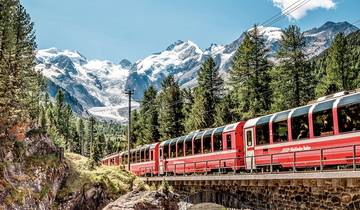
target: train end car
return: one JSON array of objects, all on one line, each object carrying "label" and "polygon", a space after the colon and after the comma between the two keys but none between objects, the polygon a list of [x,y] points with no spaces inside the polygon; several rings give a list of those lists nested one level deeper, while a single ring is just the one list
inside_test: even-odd
[{"label": "train end car", "polygon": [[101,163],[104,165],[110,166],[114,166],[114,165],[116,166],[120,165],[121,161],[122,161],[121,156],[121,154],[119,153],[115,153],[111,154],[105,157],[101,160]]}]

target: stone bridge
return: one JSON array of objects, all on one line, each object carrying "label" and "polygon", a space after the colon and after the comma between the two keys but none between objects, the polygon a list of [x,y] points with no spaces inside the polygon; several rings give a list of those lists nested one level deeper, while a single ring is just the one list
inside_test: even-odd
[{"label": "stone bridge", "polygon": [[168,181],[178,193],[182,195],[185,201],[195,204],[206,202],[217,203],[229,208],[244,209],[360,209],[360,171],[312,171],[312,172],[290,173],[292,172],[272,174],[268,173],[252,174],[201,175],[154,177],[144,177],[141,179],[150,184],[159,185],[164,179]]}]

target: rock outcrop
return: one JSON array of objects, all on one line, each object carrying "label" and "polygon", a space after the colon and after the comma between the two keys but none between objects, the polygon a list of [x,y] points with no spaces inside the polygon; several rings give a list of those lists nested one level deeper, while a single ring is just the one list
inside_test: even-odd
[{"label": "rock outcrop", "polygon": [[58,209],[65,210],[99,210],[106,206],[110,201],[109,197],[105,190],[103,185],[96,183],[92,185],[87,185],[82,188],[82,191],[78,192],[73,192],[73,193],[69,195],[59,203]]},{"label": "rock outcrop", "polygon": [[105,207],[104,210],[124,210],[122,209],[131,210],[142,210],[146,209],[167,210],[171,209],[172,210],[179,210],[178,202],[179,204],[179,197],[177,194],[170,192],[165,193],[160,191],[139,191],[135,190],[122,196],[118,199]]},{"label": "rock outcrop", "polygon": [[51,209],[57,193],[64,178],[67,172],[67,167],[62,158],[62,151],[55,147],[47,136],[38,130],[33,130],[27,133],[25,139],[19,141],[10,139],[4,137],[0,139],[0,209]]}]

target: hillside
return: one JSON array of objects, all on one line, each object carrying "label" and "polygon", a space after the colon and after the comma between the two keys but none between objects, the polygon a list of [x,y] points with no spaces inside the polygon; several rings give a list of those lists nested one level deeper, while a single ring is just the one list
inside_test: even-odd
[{"label": "hillside", "polygon": [[[358,30],[354,32],[349,34],[346,38],[348,43],[351,48],[351,57],[350,59],[352,64],[352,68],[359,68],[360,66],[360,30]],[[325,74],[326,66],[326,59],[328,55],[328,49],[326,49],[319,55],[311,59],[311,63],[312,67],[315,71],[318,80],[322,78]]]},{"label": "hillside", "polygon": [[[133,183],[135,179],[135,176],[127,171],[123,170],[118,167],[110,166],[104,166],[102,165],[93,169],[89,169],[89,159],[80,155],[73,153],[65,153],[65,161],[68,166],[68,174],[59,191],[56,198],[56,205],[61,209],[100,209],[106,205],[111,201],[113,201],[122,195],[132,190]],[[90,197],[89,194],[93,194]]]},{"label": "hillside", "polygon": [[38,133],[36,130],[28,133],[26,138],[19,141],[9,140],[11,139],[0,138],[0,159],[2,160],[0,164],[0,209],[100,209],[112,201],[116,200],[119,196],[131,191],[134,185],[143,184],[138,180],[136,180],[134,175],[129,172],[113,166],[98,166],[93,169],[89,166],[89,162],[88,158],[72,153],[66,153],[64,157],[62,151],[42,132]]}]

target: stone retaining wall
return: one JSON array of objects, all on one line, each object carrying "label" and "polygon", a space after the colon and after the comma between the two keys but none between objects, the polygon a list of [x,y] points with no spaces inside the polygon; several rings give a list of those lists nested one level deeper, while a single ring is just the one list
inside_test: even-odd
[{"label": "stone retaining wall", "polygon": [[253,180],[231,181],[169,181],[176,191],[183,195],[185,201],[195,204],[206,202],[212,202],[220,204],[230,208],[249,209],[360,209],[360,179],[317,179],[295,180]]}]

